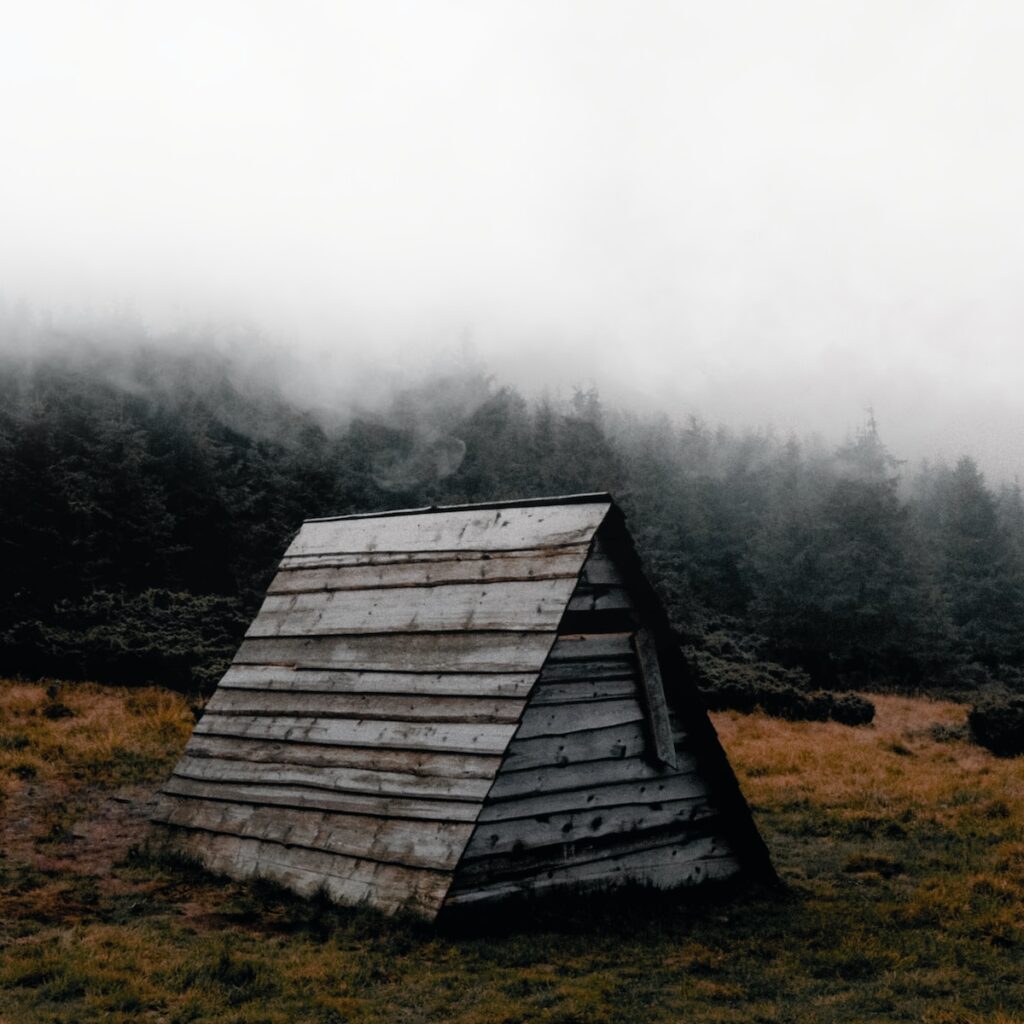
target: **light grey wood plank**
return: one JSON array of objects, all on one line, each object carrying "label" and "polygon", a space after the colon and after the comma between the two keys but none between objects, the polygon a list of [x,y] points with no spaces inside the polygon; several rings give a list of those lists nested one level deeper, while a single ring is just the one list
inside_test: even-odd
[{"label": "light grey wood plank", "polygon": [[206,705],[207,713],[250,715],[292,716],[409,721],[481,723],[517,723],[525,705],[524,699],[493,699],[469,697],[432,697],[425,699],[421,696],[313,693],[291,691],[279,692],[219,687]]},{"label": "light grey wood plank", "polygon": [[398,798],[318,790],[295,786],[262,785],[251,783],[207,782],[171,776],[160,789],[166,795],[192,797],[241,804],[248,804],[366,815],[369,829],[375,819],[405,818],[457,822],[473,822],[479,810],[479,803],[466,801]]},{"label": "light grey wood plank", "polygon": [[578,813],[588,816],[599,809],[620,806],[642,809],[654,804],[705,799],[708,795],[708,786],[699,773],[670,775],[636,781],[614,782],[589,787],[501,800],[489,797],[478,818],[480,823],[546,816],[557,813]]},{"label": "light grey wood plank", "polygon": [[635,698],[611,700],[602,700],[585,703],[535,705],[531,702],[523,714],[516,737],[522,740],[543,736],[563,736],[571,733],[596,730],[644,720],[643,709]]},{"label": "light grey wood plank", "polygon": [[515,725],[474,725],[459,723],[426,724],[405,722],[369,721],[307,717],[273,717],[227,716],[210,713],[203,716],[194,729],[199,735],[242,736],[259,739],[380,748],[467,753],[496,754],[503,753],[515,729]]},{"label": "light grey wood plank", "polygon": [[433,921],[450,884],[451,873],[386,864],[247,838],[187,831],[181,831],[173,843],[183,854],[197,858],[212,872],[238,879],[265,879],[274,881],[304,896],[311,896],[321,891],[337,902],[352,905],[369,905],[388,913],[406,910]]},{"label": "light grey wood plank", "polygon": [[454,884],[459,888],[523,879],[556,869],[573,868],[599,863],[607,867],[610,862],[620,862],[638,855],[642,857],[670,848],[686,850],[686,855],[697,858],[734,853],[728,839],[712,827],[712,821],[689,827],[682,825],[664,829],[622,834],[590,840],[581,837],[574,841],[532,851],[519,851],[510,855],[499,854],[482,858],[462,858]]},{"label": "light grey wood plank", "polygon": [[253,805],[241,805],[177,796],[169,799],[162,821],[173,826],[274,842],[286,846],[296,846],[378,862],[451,871],[459,861],[473,828],[472,824],[398,819],[379,821],[362,816]]},{"label": "light grey wood plank", "polygon": [[249,637],[304,636],[354,634],[409,633],[460,630],[546,631],[556,629],[574,587],[574,577],[557,579],[471,584],[455,584],[434,588],[411,587],[374,590],[330,591],[268,595],[245,636]]},{"label": "light grey wood plank", "polygon": [[233,661],[237,664],[283,665],[301,668],[414,672],[433,674],[440,672],[519,673],[539,671],[554,638],[554,632],[532,633],[488,633],[455,632],[419,635],[323,637],[244,639]]},{"label": "light grey wood plank", "polygon": [[198,757],[186,753],[174,768],[174,776],[200,781],[284,785],[292,785],[331,791],[415,799],[422,798],[449,799],[481,802],[491,786],[491,779],[417,775],[406,773],[343,767],[307,766],[276,762],[257,763],[229,758]]},{"label": "light grey wood plank", "polygon": [[676,767],[676,753],[660,669],[657,649],[653,635],[646,627],[637,631],[634,641],[640,670],[641,690],[655,755],[660,762],[670,768]]},{"label": "light grey wood plank", "polygon": [[536,677],[534,673],[505,674],[489,673],[472,674],[351,671],[298,670],[282,666],[235,665],[230,667],[219,683],[219,687],[235,689],[250,689],[264,691],[290,691],[363,694],[400,694],[430,697],[522,698],[528,694]]},{"label": "light grey wood plank", "polygon": [[494,509],[472,509],[405,516],[309,522],[304,525],[286,553],[288,557],[304,555],[385,551],[389,552],[534,549],[588,543],[610,507],[606,501],[585,504]]},{"label": "light grey wood plank", "polygon": [[[544,794],[556,794],[562,791],[586,789],[612,784],[659,780],[665,777],[663,770],[639,756],[624,759],[572,762],[562,765],[553,765],[520,771],[509,771],[503,765],[488,796],[488,802]],[[679,771],[692,772],[698,767],[693,754],[683,754],[680,759]]]},{"label": "light grey wood plank", "polygon": [[325,590],[338,591],[400,587],[438,587],[443,585],[493,583],[530,580],[575,579],[580,571],[586,550],[585,545],[544,551],[501,553],[488,557],[444,557],[427,560],[421,556],[412,561],[407,556],[402,561],[338,564],[327,556],[317,556],[314,561],[304,557],[300,566],[295,567],[292,559],[285,559],[268,591],[271,595]]},{"label": "light grey wood plank", "polygon": [[479,823],[463,855],[467,858],[499,856],[515,853],[517,858],[545,848],[557,847],[550,855],[554,864],[562,861],[562,845],[582,840],[588,841],[677,826],[681,829],[716,813],[702,796],[663,802],[663,803],[622,806],[598,807],[588,811],[552,812],[540,818],[532,817]]},{"label": "light grey wood plank", "polygon": [[629,724],[559,736],[547,736],[529,739],[516,739],[509,747],[502,771],[517,771],[580,762],[610,759],[623,759],[639,756],[646,751],[646,739],[642,722],[634,722]]},{"label": "light grey wood plank", "polygon": [[330,768],[348,768],[386,771],[431,777],[441,775],[455,779],[493,779],[500,763],[500,754],[484,755],[333,745],[262,740],[244,736],[226,737],[194,733],[185,748],[188,756],[222,758],[249,761],[257,764],[274,763]]},{"label": "light grey wood plank", "polygon": [[580,586],[573,594],[568,605],[568,610],[575,612],[604,611],[627,611],[633,609],[633,603],[627,591],[621,588],[598,588],[586,586]]}]

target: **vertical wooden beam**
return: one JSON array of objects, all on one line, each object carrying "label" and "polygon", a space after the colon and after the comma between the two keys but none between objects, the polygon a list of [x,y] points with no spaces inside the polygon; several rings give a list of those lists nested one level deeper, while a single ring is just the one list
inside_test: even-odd
[{"label": "vertical wooden beam", "polygon": [[674,769],[678,767],[673,736],[664,690],[656,644],[652,632],[644,626],[634,633],[633,641],[637,657],[648,728],[657,760],[667,767]]}]

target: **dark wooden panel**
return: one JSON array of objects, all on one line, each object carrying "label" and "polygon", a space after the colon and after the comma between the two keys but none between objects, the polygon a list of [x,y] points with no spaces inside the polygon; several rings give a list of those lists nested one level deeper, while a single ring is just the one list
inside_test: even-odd
[{"label": "dark wooden panel", "polygon": [[[624,759],[616,759],[576,762],[532,768],[521,771],[511,771],[504,767],[500,771],[488,796],[488,802],[544,794],[554,794],[569,790],[589,790],[611,784],[641,781],[656,781],[665,777],[664,770],[639,757],[632,757]],[[696,759],[685,753],[680,759],[679,771],[690,772],[696,771]]]},{"label": "dark wooden panel", "polygon": [[523,818],[540,819],[554,813],[589,812],[608,807],[625,806],[641,808],[673,801],[685,801],[708,797],[707,785],[698,773],[670,775],[633,781],[609,782],[593,785],[589,788],[574,788],[563,791],[521,796],[515,799],[496,800],[491,796],[477,818],[479,823]]},{"label": "dark wooden panel", "polygon": [[677,826],[681,831],[691,824],[716,813],[703,795],[690,798],[651,804],[623,805],[595,808],[588,811],[552,812],[539,818],[517,819],[479,823],[465,852],[466,859],[514,854],[517,859],[553,846],[552,859],[555,864],[563,862],[564,846],[582,840],[631,836],[643,831]]},{"label": "dark wooden panel", "polygon": [[643,723],[635,722],[630,724],[560,736],[546,736],[533,739],[517,739],[509,747],[502,770],[515,771],[579,762],[636,757],[645,752],[646,742]]},{"label": "dark wooden panel", "polygon": [[616,658],[632,658],[634,653],[631,641],[632,632],[619,632],[617,633],[585,633],[560,635],[551,650],[549,657],[551,664],[565,661]]},{"label": "dark wooden panel", "polygon": [[584,703],[529,705],[524,713],[517,734],[517,740],[525,740],[541,736],[562,736],[577,732],[592,731],[643,720],[643,711],[635,698],[613,700],[601,700]]},{"label": "dark wooden panel", "polygon": [[634,641],[640,670],[639,676],[655,757],[670,769],[676,767],[676,756],[673,738],[673,729],[669,716],[661,674],[657,650],[653,636],[645,627],[637,631]]},{"label": "dark wooden panel", "polygon": [[171,796],[184,796],[231,803],[308,809],[329,812],[367,815],[369,829],[375,819],[405,818],[456,822],[471,822],[475,820],[480,803],[464,801],[396,798],[349,793],[338,793],[295,786],[205,782],[172,776],[162,787],[162,792]]}]

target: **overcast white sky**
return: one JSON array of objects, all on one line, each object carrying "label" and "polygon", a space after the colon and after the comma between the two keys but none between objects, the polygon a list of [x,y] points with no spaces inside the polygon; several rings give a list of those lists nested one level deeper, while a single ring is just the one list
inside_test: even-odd
[{"label": "overcast white sky", "polygon": [[975,452],[992,475],[1024,475],[1024,125],[1024,2],[720,0],[347,2],[0,0],[0,292],[8,303],[22,300],[57,311],[129,305],[158,327],[217,318],[251,323],[293,347],[297,357],[342,374],[351,361],[448,359],[466,342],[502,378],[530,388],[595,382],[609,399],[740,424],[764,424],[841,439],[873,404],[885,438],[900,455]]}]

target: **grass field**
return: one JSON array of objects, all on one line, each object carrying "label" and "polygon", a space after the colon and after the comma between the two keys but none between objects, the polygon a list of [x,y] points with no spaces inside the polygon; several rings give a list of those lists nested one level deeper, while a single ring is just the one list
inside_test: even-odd
[{"label": "grass field", "polygon": [[438,934],[417,924],[291,899],[273,887],[227,883],[161,858],[147,839],[146,817],[155,784],[170,768],[190,732],[194,715],[182,699],[162,691],[0,683],[0,1022],[75,1022],[416,1022],[594,1024],[601,1022],[802,1022],[921,1021],[947,1024],[1024,1021],[1024,759],[998,760],[962,738],[963,707],[918,699],[878,696],[876,724],[856,730],[830,723],[788,723],[759,716],[715,715],[717,727],[785,883],[784,890],[734,893],[730,899],[696,901],[638,892],[540,908],[528,925],[509,923],[501,935]]}]

